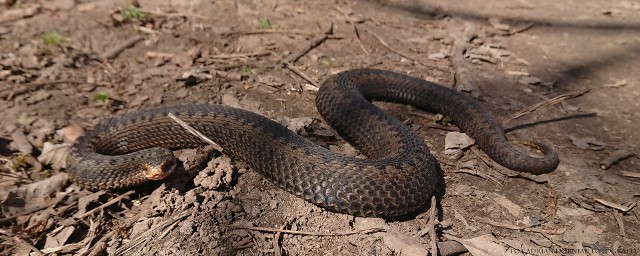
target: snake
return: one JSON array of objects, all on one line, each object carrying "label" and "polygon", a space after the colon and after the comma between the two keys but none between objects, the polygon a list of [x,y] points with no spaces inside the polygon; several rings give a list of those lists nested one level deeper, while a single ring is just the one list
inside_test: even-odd
[{"label": "snake", "polygon": [[489,157],[504,167],[521,172],[540,174],[552,172],[559,164],[558,154],[550,147],[542,143],[531,142],[544,156],[532,156],[509,142],[499,121],[475,99],[447,87],[405,74],[375,69],[352,69],[329,76],[318,89],[316,97],[316,108],[325,121],[340,136],[366,157],[353,157],[338,153],[310,141],[275,121],[253,112],[220,104],[194,103],[163,106],[131,112],[102,120],[77,140],[68,157],[68,172],[73,180],[87,189],[119,189],[133,187],[150,180],[160,180],[170,175],[178,163],[171,150],[207,145],[204,141],[191,133],[170,118],[170,113],[214,141],[232,159],[242,161],[277,186],[307,201],[335,212],[368,217],[392,217],[413,213],[427,204],[436,187],[440,166],[423,139],[418,136],[405,124],[372,103],[378,101],[407,104],[426,111],[446,115],[463,132],[470,136]]}]

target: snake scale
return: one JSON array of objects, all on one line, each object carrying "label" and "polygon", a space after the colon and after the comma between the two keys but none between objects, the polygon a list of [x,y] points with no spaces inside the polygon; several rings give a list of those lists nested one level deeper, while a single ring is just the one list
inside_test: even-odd
[{"label": "snake scale", "polygon": [[148,180],[165,178],[173,171],[176,161],[170,149],[200,146],[205,144],[202,140],[191,134],[167,116],[171,113],[218,143],[231,158],[243,161],[276,185],[310,202],[330,210],[358,216],[390,217],[410,213],[425,205],[435,188],[439,165],[422,139],[417,136],[404,124],[372,104],[371,100],[377,100],[409,104],[424,110],[449,116],[461,130],[476,140],[477,144],[494,160],[509,169],[536,174],[546,173],[554,170],[559,162],[557,153],[546,145],[534,143],[545,155],[540,158],[530,156],[518,150],[507,141],[500,123],[478,102],[451,89],[414,77],[388,71],[368,69],[356,69],[339,73],[328,78],[318,91],[316,101],[317,109],[327,123],[335,129],[339,135],[365,155],[367,159],[358,159],[333,152],[303,138],[276,122],[252,112],[222,105],[206,104],[192,104],[168,106],[138,111],[103,120],[79,139],[73,147],[68,159],[68,171],[76,182],[90,189],[114,189],[135,186]]}]

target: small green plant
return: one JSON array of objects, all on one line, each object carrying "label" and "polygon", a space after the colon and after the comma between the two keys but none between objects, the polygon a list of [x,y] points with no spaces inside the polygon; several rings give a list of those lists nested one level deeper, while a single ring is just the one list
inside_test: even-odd
[{"label": "small green plant", "polygon": [[27,163],[26,159],[24,155],[18,155],[13,162],[11,166],[11,171],[14,172],[14,173],[23,168],[26,167]]},{"label": "small green plant", "polygon": [[452,118],[448,116],[445,116],[440,120],[441,124],[445,125],[449,125],[453,123],[453,119]]},{"label": "small green plant", "polygon": [[99,101],[101,102],[105,102],[109,100],[109,94],[106,92],[100,92],[95,94],[92,99],[94,103],[95,102]]},{"label": "small green plant", "polygon": [[55,32],[46,32],[42,34],[41,33],[40,37],[44,44],[47,45],[58,45],[62,43],[70,41],[69,40],[69,39]]},{"label": "small green plant", "polygon": [[133,19],[144,20],[146,16],[146,14],[135,7],[134,6],[130,6],[125,8],[124,8],[121,13],[122,19],[125,21]]},{"label": "small green plant", "polygon": [[251,69],[247,66],[243,66],[239,68],[240,71],[246,73],[250,73],[251,71]]},{"label": "small green plant", "polygon": [[259,20],[259,26],[260,28],[271,29],[275,29],[276,27],[276,25],[272,24],[270,20],[267,18],[262,18],[260,19]]}]

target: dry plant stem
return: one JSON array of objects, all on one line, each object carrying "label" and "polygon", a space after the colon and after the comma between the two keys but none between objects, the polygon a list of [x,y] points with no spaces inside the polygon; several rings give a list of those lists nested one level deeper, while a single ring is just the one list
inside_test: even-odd
[{"label": "dry plant stem", "polygon": [[627,206],[612,202],[602,199],[597,198],[593,200],[599,203],[608,207],[616,209],[623,212],[627,212],[636,206],[636,203],[634,202],[630,204]]},{"label": "dry plant stem", "polygon": [[117,249],[114,253],[116,255],[122,255],[128,252],[132,249],[142,244],[148,239],[153,239],[156,234],[159,230],[163,230],[169,226],[186,217],[189,215],[193,214],[193,210],[189,209],[185,210],[179,214],[169,218],[163,222],[158,225],[157,227],[150,229],[131,240],[130,242]]},{"label": "dry plant stem", "polygon": [[538,225],[520,226],[518,226],[514,225],[501,223],[479,217],[475,218],[481,222],[494,226],[499,227],[515,230],[526,231],[530,232],[543,233],[554,235],[559,235],[564,233],[564,229],[558,230],[546,230],[538,228],[532,228]]},{"label": "dry plant stem", "polygon": [[602,161],[600,167],[603,169],[607,169],[609,168],[620,161],[635,155],[632,152],[626,149],[619,149],[610,154],[610,156],[609,156]]},{"label": "dry plant stem", "polygon": [[210,59],[231,59],[242,58],[257,57],[261,57],[270,55],[272,53],[269,51],[262,51],[264,52],[246,53],[228,54],[224,54],[214,55],[207,57]]},{"label": "dry plant stem", "polygon": [[423,66],[427,67],[427,65],[419,61],[400,51],[393,48],[384,40],[373,32],[368,29],[365,29],[366,33],[367,32],[377,39],[384,47],[398,55],[404,58]]},{"label": "dry plant stem", "polygon": [[626,234],[623,220],[622,219],[622,215],[620,212],[613,210],[611,212],[615,219],[618,225],[621,236],[626,236]]},{"label": "dry plant stem", "polygon": [[214,147],[216,151],[223,152],[223,150],[221,146],[214,142],[209,138],[204,135],[203,134],[187,124],[187,123],[178,118],[174,115],[171,113],[169,113],[168,116],[175,121],[181,126],[191,133]]},{"label": "dry plant stem", "polygon": [[386,229],[381,227],[377,228],[372,228],[360,230],[341,232],[327,233],[311,232],[297,231],[281,229],[270,228],[258,227],[245,226],[229,225],[222,225],[222,226],[231,228],[244,229],[267,232],[278,232],[288,234],[300,235],[317,236],[345,236],[359,234],[367,234],[381,232],[386,232]]},{"label": "dry plant stem", "polygon": [[475,98],[480,96],[476,81],[473,76],[464,59],[464,55],[467,50],[467,44],[476,36],[475,25],[469,22],[465,22],[465,28],[462,34],[455,37],[455,39],[450,51],[451,59],[452,64],[455,70],[455,76],[454,74],[456,89],[460,91],[470,92],[471,96]]},{"label": "dry plant stem", "polygon": [[436,212],[437,208],[436,206],[437,204],[435,195],[432,195],[431,200],[430,218],[429,222],[430,234],[430,239],[431,255],[438,255],[437,238],[437,236],[435,228],[436,223],[438,222],[436,218]]},{"label": "dry plant stem", "polygon": [[284,67],[288,68],[290,70],[294,73],[307,81],[317,88],[321,87],[320,86],[319,84],[304,73],[291,64],[287,62],[283,62]]},{"label": "dry plant stem", "polygon": [[360,47],[366,55],[369,55],[370,54],[366,48],[363,44],[360,38],[358,29],[357,28],[355,24],[349,17],[346,12],[345,12],[338,7],[335,7],[335,9],[339,12],[344,15],[345,19],[350,23],[354,32],[355,37]]},{"label": "dry plant stem", "polygon": [[329,23],[328,29],[323,33],[323,35],[318,37],[311,41],[311,42],[307,47],[303,49],[297,54],[290,57],[286,62],[293,63],[294,63],[300,58],[310,51],[318,46],[327,39],[329,38],[329,36],[333,34],[333,23]]},{"label": "dry plant stem", "polygon": [[138,35],[137,35],[121,44],[113,48],[105,53],[101,55],[101,59],[112,59],[116,57],[123,51],[128,48],[145,39],[145,37]]},{"label": "dry plant stem", "polygon": [[556,104],[564,100],[574,98],[585,94],[592,89],[584,89],[563,94],[542,102],[538,103],[527,108],[515,114],[502,122],[502,125],[505,126],[509,122],[513,120],[540,109]]},{"label": "dry plant stem", "polygon": [[477,170],[463,169],[458,169],[453,171],[455,173],[464,173],[480,177],[487,180],[490,180],[496,183],[497,185],[502,186],[502,184],[496,179],[485,173],[476,171]]},{"label": "dry plant stem", "polygon": [[484,163],[493,168],[498,172],[508,177],[512,177],[521,178],[533,181],[540,184],[548,183],[547,179],[541,176],[532,175],[527,173],[517,172],[504,167],[496,163],[487,156],[482,150],[478,149],[477,144],[471,147],[472,152],[481,159]]},{"label": "dry plant stem", "polygon": [[0,98],[5,96],[7,100],[11,100],[14,96],[18,95],[34,90],[36,90],[44,86],[50,86],[54,85],[67,83],[72,84],[83,84],[87,83],[86,81],[76,80],[60,80],[58,81],[38,82],[19,84],[15,85],[10,88],[4,89],[2,93],[0,93]]},{"label": "dry plant stem", "polygon": [[[132,194],[136,192],[135,191],[131,190],[119,196],[100,206],[93,209],[78,217],[74,217],[62,222],[60,226],[67,226],[71,225],[88,216],[89,216],[97,211],[101,210],[120,201],[124,198],[127,197]],[[72,221],[74,223],[68,223],[68,221]]]}]

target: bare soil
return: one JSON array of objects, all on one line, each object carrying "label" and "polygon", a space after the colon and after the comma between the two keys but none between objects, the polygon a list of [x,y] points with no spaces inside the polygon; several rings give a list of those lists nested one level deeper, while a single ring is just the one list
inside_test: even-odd
[{"label": "bare soil", "polygon": [[[85,255],[427,255],[436,243],[442,255],[466,246],[468,255],[640,255],[640,169],[640,100],[640,4],[636,1],[565,0],[416,1],[304,1],[282,0],[256,1],[69,1],[3,1],[0,19],[0,255],[76,254]],[[129,191],[88,191],[69,181],[61,158],[78,134],[105,118],[130,111],[167,104],[202,102],[226,104],[254,111],[285,124],[316,143],[345,154],[359,155],[325,124],[314,109],[315,91],[325,78],[340,71],[362,67],[393,70],[471,92],[502,121],[529,107],[567,93],[589,90],[580,96],[562,100],[505,123],[509,138],[542,141],[557,150],[562,161],[555,172],[538,176],[518,175],[491,162],[476,147],[465,150],[457,161],[443,154],[446,128],[431,114],[403,105],[375,103],[405,122],[426,141],[442,165],[444,178],[437,191],[436,219],[430,219],[430,208],[396,219],[362,218],[326,211],[275,187],[256,172],[210,148],[178,151],[183,165],[167,180],[146,184]],[[603,162],[612,154],[632,155],[603,168]],[[460,63],[456,62],[457,48],[459,44],[465,52]],[[266,228],[272,231],[242,229],[237,226]]]}]

